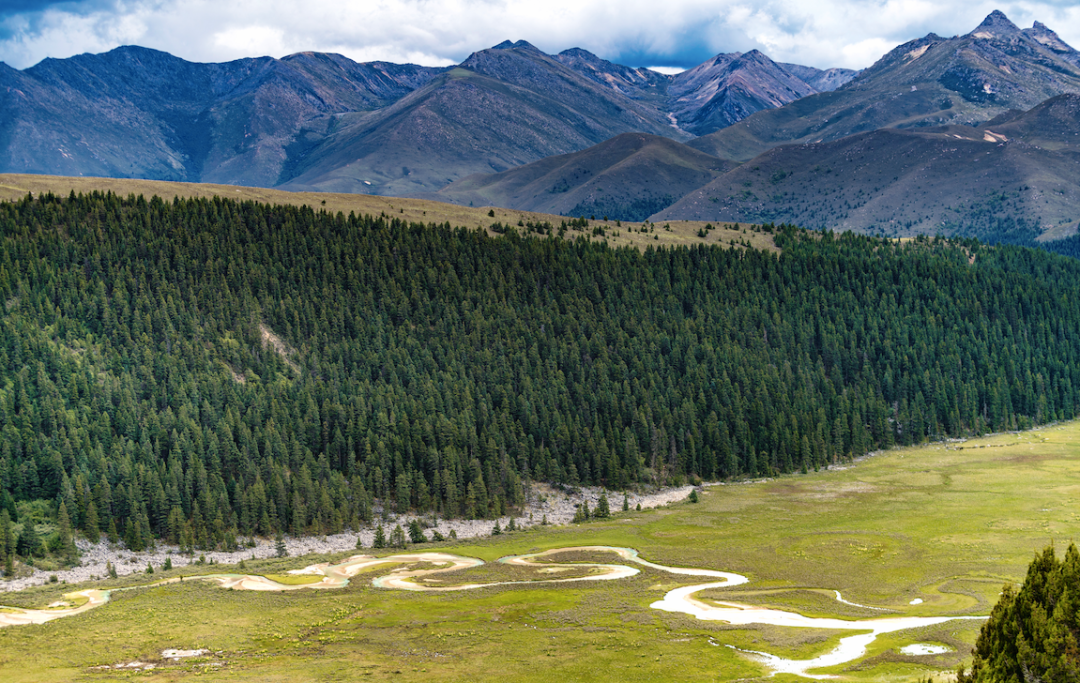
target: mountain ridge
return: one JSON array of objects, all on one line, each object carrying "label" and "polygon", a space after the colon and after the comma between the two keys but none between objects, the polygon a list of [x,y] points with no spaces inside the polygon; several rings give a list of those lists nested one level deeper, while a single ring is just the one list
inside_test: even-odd
[{"label": "mountain ridge", "polygon": [[1027,110],[1062,92],[1080,92],[1080,55],[1043,25],[1021,30],[996,9],[972,33],[947,39],[931,33],[898,46],[835,91],[808,96],[782,108],[758,112],[729,127],[693,140],[690,144],[703,152],[744,162],[779,144],[825,142],[849,135],[887,127],[910,128],[956,124],[980,124],[1009,109]]},{"label": "mountain ridge", "polygon": [[1066,237],[1078,231],[1075,207],[1080,200],[1080,94],[1062,94],[1022,113],[1010,112],[985,125],[910,129],[884,128],[821,143],[778,146],[691,193],[650,218],[653,222],[673,219],[694,220],[790,222],[814,228],[876,232],[890,236],[939,233],[1024,242]]},{"label": "mountain ridge", "polygon": [[[299,52],[279,59],[259,57],[214,64],[193,63],[157,50],[129,45],[104,53],[45,60],[25,70],[0,69],[0,171],[197,181],[301,189],[410,194],[436,191],[449,182],[479,172],[501,171],[551,155],[578,151],[625,132],[643,132],[683,141],[766,106],[775,106],[814,89],[759,53],[742,58],[751,69],[744,73],[711,74],[708,96],[703,98],[685,74],[675,76],[614,64],[577,47],[552,56],[521,39],[480,50],[453,68],[354,62],[334,53]],[[671,111],[675,97],[683,98],[676,114]],[[697,105],[709,108],[698,117]],[[819,73],[806,66],[801,74]]]}]

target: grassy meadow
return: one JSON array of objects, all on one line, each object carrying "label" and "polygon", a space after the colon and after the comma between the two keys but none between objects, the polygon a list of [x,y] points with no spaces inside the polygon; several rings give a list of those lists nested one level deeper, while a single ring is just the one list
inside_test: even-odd
[{"label": "grassy meadow", "polygon": [[[809,658],[829,651],[846,632],[772,627],[736,627],[653,610],[648,605],[673,587],[703,581],[647,568],[633,578],[603,582],[493,587],[458,593],[415,593],[371,588],[370,579],[387,570],[383,566],[364,573],[344,589],[270,593],[235,591],[191,581],[116,593],[109,605],[42,625],[0,628],[0,672],[6,682],[108,680],[176,681],[194,676],[225,681],[546,681],[797,680],[791,676],[769,677],[767,670],[726,645],[793,658]],[[959,442],[895,450],[864,459],[845,469],[706,488],[699,504],[683,503],[657,510],[616,514],[610,521],[555,528],[537,528],[485,539],[412,547],[417,551],[437,548],[486,560],[550,548],[602,544],[638,548],[643,558],[662,564],[736,571],[752,579],[746,585],[703,593],[702,597],[787,609],[814,616],[871,617],[883,614],[834,600],[836,589],[851,603],[888,608],[909,616],[988,614],[1004,582],[1020,582],[1034,553],[1053,541],[1061,552],[1080,532],[1080,422]],[[943,677],[967,658],[981,621],[960,621],[880,636],[863,659],[823,671],[851,681],[913,681],[935,671]],[[164,648],[209,648],[211,654],[144,671],[93,668],[134,661],[159,662]],[[246,562],[244,570],[217,564],[199,570],[276,574],[329,558],[304,557]],[[76,586],[51,586],[0,596],[0,603],[45,606]],[[440,579],[489,581],[515,576],[514,570],[485,566]],[[898,648],[914,642],[945,644],[955,651],[931,656],[903,656]],[[192,573],[186,568],[111,583],[125,586]],[[619,562],[590,552],[585,559]]]}]

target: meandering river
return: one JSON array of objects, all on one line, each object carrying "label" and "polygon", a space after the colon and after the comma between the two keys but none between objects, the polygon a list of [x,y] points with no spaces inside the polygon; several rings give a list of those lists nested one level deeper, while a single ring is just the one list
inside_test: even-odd
[{"label": "meandering river", "polygon": [[[232,589],[272,591],[341,588],[360,572],[381,565],[395,565],[384,574],[372,580],[376,588],[429,592],[459,591],[506,585],[561,583],[626,579],[641,572],[634,564],[675,575],[709,578],[713,580],[672,589],[651,605],[653,609],[685,614],[703,620],[724,622],[737,625],[769,625],[785,627],[859,631],[842,639],[833,650],[812,659],[791,661],[766,652],[742,651],[776,673],[790,673],[809,678],[829,678],[811,670],[843,664],[863,657],[878,635],[938,624],[953,620],[986,618],[949,616],[929,617],[887,616],[863,619],[815,618],[796,613],[723,601],[706,601],[694,596],[704,590],[728,588],[749,582],[745,576],[714,570],[665,566],[645,560],[632,548],[601,546],[577,546],[501,558],[498,563],[534,569],[539,576],[549,572],[554,577],[529,580],[437,585],[432,577],[484,565],[480,559],[438,552],[405,553],[381,557],[358,555],[339,563],[322,563],[291,571],[290,581],[277,581],[264,576],[232,573],[194,576],[170,579],[145,586],[114,590],[131,590],[187,580],[204,580]],[[41,610],[0,607],[0,626],[40,623],[81,613],[106,603],[112,591],[89,589],[65,595],[66,599]],[[570,551],[610,552],[628,564],[546,562],[553,555]],[[584,576],[559,577],[554,575],[569,568],[590,571]],[[844,599],[836,592],[836,601],[852,605]]]}]

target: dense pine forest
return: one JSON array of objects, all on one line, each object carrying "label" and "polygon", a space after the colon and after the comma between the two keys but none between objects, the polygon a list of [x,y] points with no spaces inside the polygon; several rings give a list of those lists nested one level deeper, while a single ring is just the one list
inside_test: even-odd
[{"label": "dense pine forest", "polygon": [[68,528],[94,539],[106,533],[138,550],[158,538],[202,548],[229,546],[243,535],[334,532],[368,522],[382,509],[489,518],[521,504],[531,480],[625,488],[640,483],[769,475],[815,468],[883,446],[1029,425],[1076,416],[1080,390],[1080,262],[1038,250],[936,239],[903,242],[769,226],[780,254],[728,245],[638,251],[580,239],[485,232],[220,199],[164,201],[97,193],[64,198],[46,195],[0,206],[0,558],[70,546]]}]

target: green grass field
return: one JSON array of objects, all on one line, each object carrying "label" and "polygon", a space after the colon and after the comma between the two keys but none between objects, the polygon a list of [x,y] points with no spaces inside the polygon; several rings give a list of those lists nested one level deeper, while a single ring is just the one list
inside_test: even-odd
[{"label": "green grass field", "polygon": [[[0,671],[5,681],[180,680],[193,676],[225,681],[492,680],[543,681],[797,680],[791,676],[769,678],[767,670],[726,645],[805,659],[829,651],[844,632],[773,627],[736,627],[653,610],[648,606],[672,587],[701,581],[646,568],[637,576],[619,581],[494,587],[465,592],[435,594],[373,589],[369,580],[383,571],[365,572],[344,589],[272,593],[226,590],[197,580],[119,593],[105,606],[43,625],[0,628]],[[610,521],[570,527],[542,528],[473,541],[417,546],[416,550],[440,548],[490,561],[508,555],[583,544],[637,547],[643,558],[665,565],[719,569],[748,575],[750,583],[701,597],[777,607],[814,616],[865,617],[873,612],[833,601],[834,589],[855,604],[891,608],[910,616],[987,614],[1004,582],[1020,582],[1034,553],[1053,541],[1061,551],[1080,533],[1080,422],[1022,433],[890,451],[844,469],[708,488],[699,503],[615,516]],[[863,659],[825,671],[852,681],[912,681],[934,670],[945,674],[966,659],[981,622],[966,621],[880,636]],[[141,672],[92,668],[133,661],[159,662],[163,648],[204,648],[213,655]],[[0,598],[2,604],[43,607],[78,587],[50,586]],[[330,558],[309,557],[247,562],[244,572],[271,575]],[[898,648],[913,642],[944,644],[954,652],[930,656],[906,656]],[[489,568],[472,571],[488,580],[515,572]],[[234,570],[217,564],[205,573]]]}]

